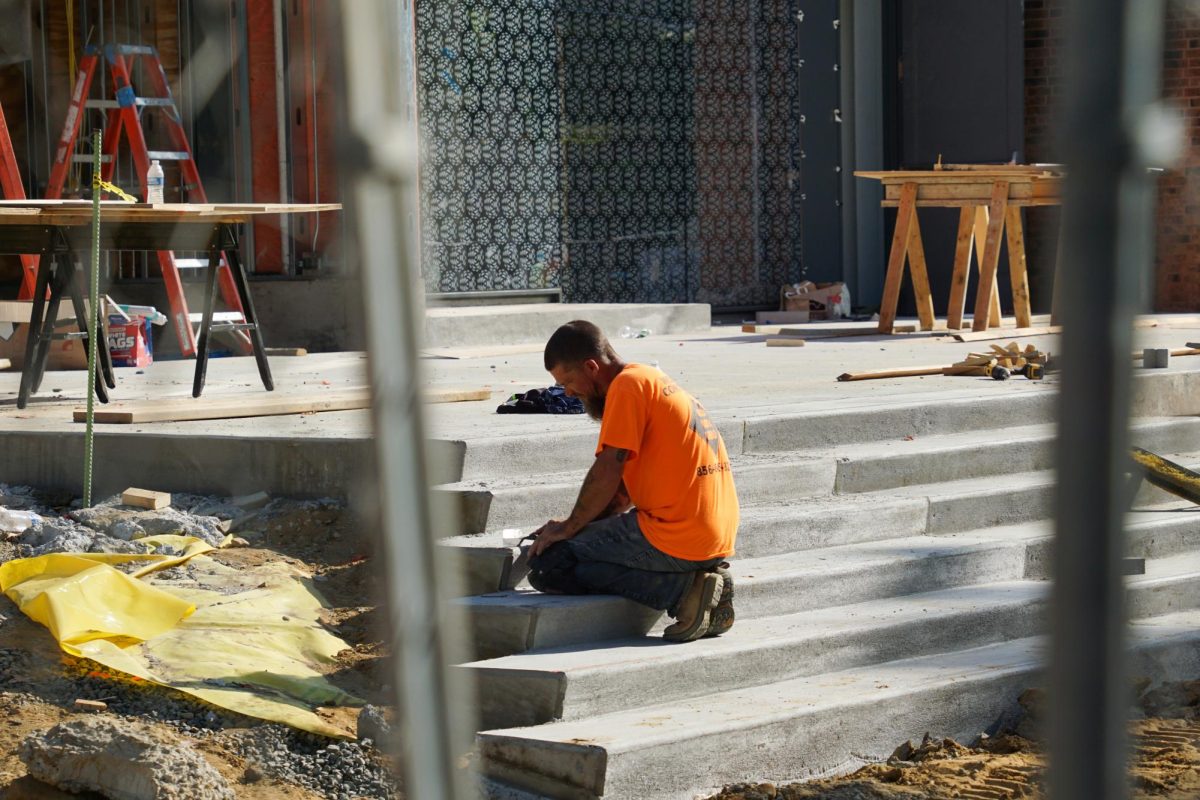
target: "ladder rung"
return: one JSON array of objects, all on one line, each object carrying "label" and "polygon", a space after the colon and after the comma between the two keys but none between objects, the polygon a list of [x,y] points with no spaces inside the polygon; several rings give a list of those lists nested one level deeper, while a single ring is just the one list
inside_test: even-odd
[{"label": "ladder rung", "polygon": [[147,155],[150,160],[169,161],[184,161],[191,159],[190,153],[179,151],[148,151]]},{"label": "ladder rung", "polygon": [[197,269],[207,267],[209,263],[208,259],[204,258],[175,258],[175,267],[182,269]]},{"label": "ladder rung", "polygon": [[151,55],[155,54],[154,48],[150,46],[123,44],[111,45],[117,53],[121,55]]},{"label": "ladder rung", "polygon": [[[75,155],[71,158],[73,163],[79,163],[92,164],[94,161],[94,157],[90,155]],[[111,163],[113,157],[109,155],[102,155],[100,159],[102,163]]]},{"label": "ladder rung", "polygon": [[240,330],[252,330],[257,328],[257,324],[247,323],[214,323],[209,330],[213,333]]},{"label": "ladder rung", "polygon": [[84,339],[89,335],[85,332],[66,332],[62,333],[52,333],[49,338],[56,340],[67,340]]},{"label": "ladder rung", "polygon": [[[230,322],[243,322],[244,318],[241,312],[231,311],[225,312],[213,312],[213,321],[225,323]],[[189,321],[193,323],[202,323],[203,319],[203,313],[197,312],[193,312],[189,314]]]},{"label": "ladder rung", "polygon": [[[163,107],[174,108],[174,102],[169,98],[134,97],[132,105],[146,107]],[[84,107],[98,109],[112,109],[124,107],[121,103],[116,100],[99,100],[87,100]]]}]

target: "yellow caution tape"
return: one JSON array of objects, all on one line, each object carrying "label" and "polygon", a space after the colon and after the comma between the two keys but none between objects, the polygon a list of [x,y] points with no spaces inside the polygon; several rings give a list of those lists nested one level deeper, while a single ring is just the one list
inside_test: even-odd
[{"label": "yellow caution tape", "polygon": [[117,196],[126,202],[131,203],[136,203],[137,199],[125,192],[117,186],[100,178],[98,174],[93,177],[92,187],[94,191],[98,190],[102,190]]},{"label": "yellow caution tape", "polygon": [[[329,683],[324,676],[347,644],[321,626],[318,614],[324,604],[306,577],[287,564],[271,563],[234,569],[202,555],[213,548],[193,537],[159,536],[137,541],[168,548],[183,555],[58,554],[15,560],[0,566],[0,588],[26,615],[49,628],[64,651],[93,660],[119,672],[172,688],[223,708],[327,736],[353,739],[356,714],[347,707],[361,706],[363,701]],[[152,573],[187,562],[187,580],[167,580]],[[131,576],[122,573],[113,564],[148,561]]]}]

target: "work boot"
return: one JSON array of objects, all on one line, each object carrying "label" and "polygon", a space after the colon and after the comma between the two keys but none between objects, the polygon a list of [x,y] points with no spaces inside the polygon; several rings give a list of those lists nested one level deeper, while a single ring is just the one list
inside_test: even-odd
[{"label": "work boot", "polygon": [[734,581],[729,571],[727,562],[723,562],[712,570],[722,577],[723,585],[716,607],[711,611],[709,627],[705,637],[714,637],[725,633],[733,626],[735,619],[735,613],[733,605],[734,589]]},{"label": "work boot", "polygon": [[689,642],[704,636],[709,628],[711,611],[716,605],[722,590],[723,580],[722,576],[713,572],[695,572],[691,585],[680,602],[677,611],[676,622],[664,631],[663,638],[669,641],[682,642]]}]

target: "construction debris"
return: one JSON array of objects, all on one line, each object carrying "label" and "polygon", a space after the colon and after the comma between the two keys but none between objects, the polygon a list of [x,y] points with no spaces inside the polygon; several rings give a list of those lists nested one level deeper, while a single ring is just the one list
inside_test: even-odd
[{"label": "construction debris", "polygon": [[57,725],[45,732],[29,736],[21,745],[19,756],[33,777],[68,792],[97,792],[106,797],[145,800],[234,800],[234,793],[225,780],[190,743],[177,737],[164,738],[163,734],[138,723],[106,716],[77,719]]},{"label": "construction debris", "polygon": [[121,500],[122,504],[152,510],[160,509],[171,505],[171,494],[136,488],[129,488],[122,493]]},{"label": "construction debris", "polygon": [[77,698],[73,704],[73,708],[80,711],[93,712],[98,712],[107,710],[107,705],[104,701],[90,700],[81,698]]},{"label": "construction debris", "polygon": [[949,366],[921,367],[842,374],[838,376],[837,381],[853,381],[892,378],[930,376],[936,375],[955,376],[991,377],[1000,380],[1008,378],[1013,371],[1032,379],[1041,378],[1050,359],[1049,354],[1041,351],[1031,344],[1023,348],[1015,341],[1005,347],[992,345],[989,352],[969,353],[965,359]]}]

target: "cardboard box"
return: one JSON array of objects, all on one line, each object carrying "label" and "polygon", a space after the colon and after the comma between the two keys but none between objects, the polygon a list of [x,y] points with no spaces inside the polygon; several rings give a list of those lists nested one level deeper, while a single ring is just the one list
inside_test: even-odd
[{"label": "cardboard box", "polygon": [[[15,369],[23,368],[28,325],[32,309],[32,301],[0,301],[0,358],[9,359]],[[48,370],[64,370],[87,369],[87,352],[82,339],[52,340],[47,365]],[[74,309],[69,301],[59,304],[58,320],[73,320],[68,324],[63,324],[56,328],[56,332],[78,332],[79,328],[74,323]]]},{"label": "cardboard box", "polygon": [[812,319],[834,319],[848,317],[851,312],[849,293],[845,283],[834,283],[814,284],[808,280],[798,284],[784,285],[780,291],[780,307],[781,311],[808,312]]}]

